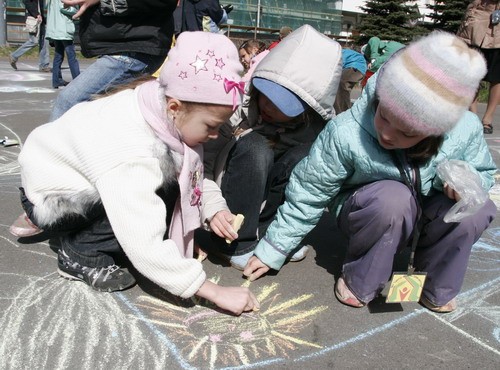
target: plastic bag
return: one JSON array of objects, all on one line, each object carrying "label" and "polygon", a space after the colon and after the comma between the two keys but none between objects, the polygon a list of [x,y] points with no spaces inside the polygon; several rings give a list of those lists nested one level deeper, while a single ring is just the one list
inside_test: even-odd
[{"label": "plastic bag", "polygon": [[450,209],[444,217],[444,222],[458,222],[466,217],[474,214],[485,204],[489,197],[487,192],[483,189],[480,177],[476,170],[471,167],[467,162],[459,160],[446,160],[437,164],[437,174],[441,180],[455,190],[459,194],[461,199]]},{"label": "plastic bag", "polygon": [[39,23],[37,18],[31,16],[27,16],[26,18],[25,27],[29,34],[36,34],[38,33]]}]

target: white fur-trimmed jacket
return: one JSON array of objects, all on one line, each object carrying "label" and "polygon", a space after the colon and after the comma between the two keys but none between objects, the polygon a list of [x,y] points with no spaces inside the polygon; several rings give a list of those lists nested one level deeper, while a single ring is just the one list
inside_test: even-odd
[{"label": "white fur-trimmed jacket", "polygon": [[78,104],[56,121],[40,126],[29,135],[19,157],[21,167],[22,183],[28,198],[34,205],[34,213],[40,224],[50,224],[71,211],[84,215],[90,205],[102,202],[116,237],[130,260],[141,274],[173,294],[186,298],[195,294],[207,278],[201,264],[196,259],[182,257],[175,243],[171,239],[163,240],[167,230],[165,204],[155,192],[165,184],[176,179],[177,163],[182,163],[181,158],[175,158],[165,144],[159,140],[141,114],[137,102],[136,91],[126,90],[114,95],[91,102]]}]

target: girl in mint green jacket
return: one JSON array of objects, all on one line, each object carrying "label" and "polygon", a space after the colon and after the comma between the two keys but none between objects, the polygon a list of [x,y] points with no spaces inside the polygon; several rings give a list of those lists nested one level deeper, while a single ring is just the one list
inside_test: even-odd
[{"label": "girl in mint green jacket", "polygon": [[416,245],[414,268],[428,274],[420,302],[435,312],[451,312],[458,306],[455,298],[461,289],[471,248],[496,215],[495,204],[489,198],[476,214],[466,217],[459,222],[447,223],[443,221],[444,214],[461,198],[455,190],[436,175],[436,165],[443,160],[455,159],[467,162],[479,176],[485,191],[493,185],[496,168],[482,134],[482,127],[478,117],[467,110],[486,71],[484,58],[451,33],[435,32],[396,53],[368,83],[361,97],[352,108],[330,121],[314,143],[309,155],[295,167],[286,191],[286,201],[279,209],[277,216],[256,248],[244,271],[253,280],[271,269],[280,269],[289,254],[316,225],[326,207],[337,216],[338,227],[347,235],[348,245],[341,275],[334,290],[340,302],[355,307],[363,307],[377,296],[391,276],[394,255],[411,241],[417,230],[421,233]]}]

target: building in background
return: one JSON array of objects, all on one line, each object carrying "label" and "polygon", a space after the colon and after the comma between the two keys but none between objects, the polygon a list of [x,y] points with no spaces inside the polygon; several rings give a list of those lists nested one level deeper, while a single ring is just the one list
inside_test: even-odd
[{"label": "building in background", "polygon": [[283,26],[288,26],[295,30],[305,24],[309,24],[322,33],[329,35],[339,35],[342,25],[342,0],[251,0],[231,0],[225,1],[221,0],[221,4],[229,3],[233,5],[234,9],[231,14],[231,23],[234,25],[272,29],[279,29]]}]

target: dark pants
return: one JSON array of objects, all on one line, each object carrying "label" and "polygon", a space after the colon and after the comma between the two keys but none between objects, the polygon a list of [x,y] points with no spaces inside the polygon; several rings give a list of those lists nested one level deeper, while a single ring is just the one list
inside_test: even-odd
[{"label": "dark pants", "polygon": [[34,206],[25,195],[23,187],[21,190],[21,202],[24,210],[29,218],[33,223],[46,231],[54,235],[60,236],[61,243],[61,247],[72,260],[84,266],[95,267],[105,267],[114,264],[113,254],[122,254],[124,253],[114,234],[102,204],[96,204],[88,208],[84,215],[74,213],[68,214],[49,225],[41,224],[36,218],[33,211]]},{"label": "dark pants", "polygon": [[[347,285],[357,298],[366,303],[371,301],[383,288],[391,276],[394,257],[396,253],[407,245],[415,226],[417,211],[416,203],[409,190],[404,184],[394,181],[385,180],[366,185],[353,193],[346,201],[338,218],[340,228],[348,237],[348,250],[343,266],[343,275]],[[472,246],[490,224],[496,215],[496,207],[490,199],[475,215],[467,217],[458,223],[444,223],[443,217],[455,202],[440,193],[423,199],[423,227],[415,255],[415,270],[428,273],[422,295],[436,305],[445,305],[459,293],[463,282]]]},{"label": "dark pants", "polygon": [[[260,236],[264,235],[267,228],[272,221],[279,207],[284,201],[285,188],[288,183],[291,172],[297,163],[308,154],[311,144],[305,144],[290,149],[277,159],[266,138],[255,131],[238,140],[230,151],[221,185],[222,194],[226,201],[229,208],[233,214],[243,214],[245,218],[244,223],[238,232],[239,238],[229,245],[221,238],[212,235],[211,242],[216,244],[217,248],[224,253],[240,255],[250,252],[254,249]],[[264,201],[266,202],[264,208],[261,207]],[[203,234],[200,231],[197,235]]]},{"label": "dark pants", "polygon": [[[105,267],[115,264],[116,257],[125,255],[125,254],[115,235],[104,208],[101,203],[89,206],[83,215],[74,213],[66,215],[53,223],[49,225],[43,225],[36,218],[33,211],[34,206],[26,196],[23,188],[20,188],[22,206],[28,217],[35,225],[54,235],[60,236],[61,246],[65,253],[74,261],[84,266],[93,267]],[[157,195],[161,197],[164,202],[167,209],[167,218],[165,221],[168,229],[175,204],[179,191],[178,184],[176,182],[167,185],[158,191]],[[165,234],[165,239],[169,236]]]},{"label": "dark pants", "polygon": [[65,82],[62,77],[61,71],[61,67],[64,60],[65,52],[68,59],[68,63],[71,73],[73,80],[80,74],[79,63],[76,57],[75,48],[72,40],[54,40],[55,49],[53,62],[52,79],[52,86],[56,88],[60,86],[64,86]]}]

